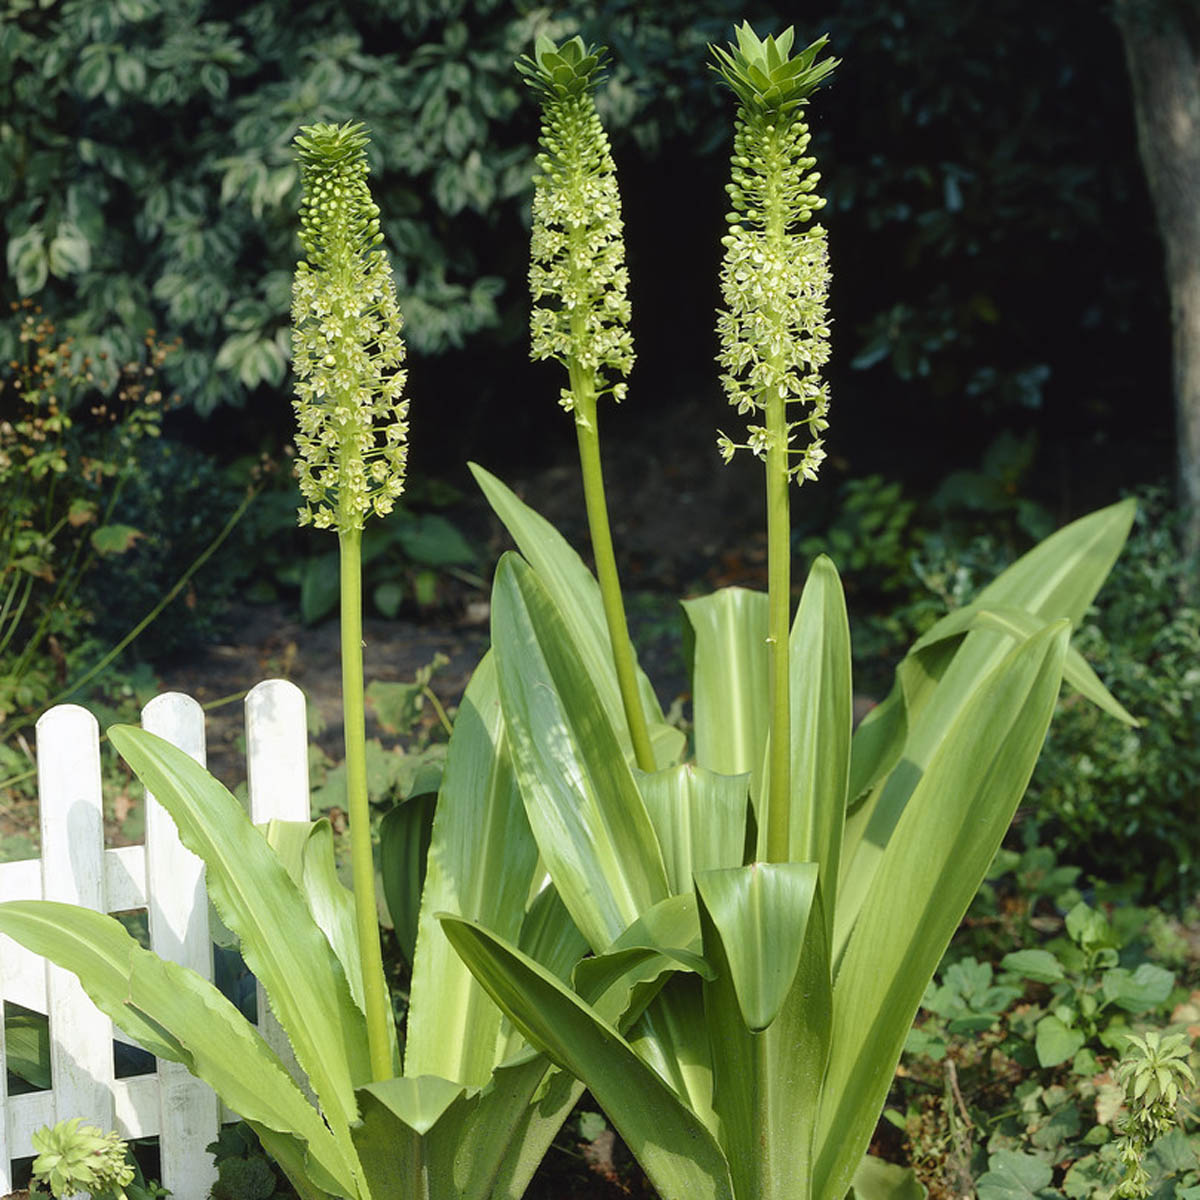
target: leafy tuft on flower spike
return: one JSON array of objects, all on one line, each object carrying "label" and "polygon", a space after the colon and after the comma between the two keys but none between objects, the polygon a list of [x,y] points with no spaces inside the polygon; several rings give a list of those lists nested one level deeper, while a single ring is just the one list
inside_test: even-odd
[{"label": "leafy tuft on flower spike", "polygon": [[828,59],[817,62],[816,57],[829,41],[824,35],[794,57],[790,55],[795,32],[791,26],[778,37],[769,36],[765,41],[758,39],[747,21],[742,26],[735,29],[738,44],[727,51],[719,47],[709,46],[718,62],[709,66],[717,71],[735,93],[740,103],[748,108],[784,112],[803,104],[809,96],[836,67],[840,60]]},{"label": "leafy tuft on flower spike", "polygon": [[607,51],[604,47],[587,46],[578,35],[559,46],[543,34],[535,40],[534,54],[522,56],[514,65],[530,86],[550,98],[560,100],[583,95],[593,90],[602,77],[599,73],[604,68]]},{"label": "leafy tuft on flower spike", "polygon": [[81,1118],[72,1118],[38,1130],[32,1136],[33,1148],[39,1153],[33,1164],[33,1175],[47,1183],[53,1196],[62,1197],[85,1191],[96,1195],[105,1194],[124,1200],[125,1190],[135,1179],[135,1170],[128,1160],[125,1143],[116,1132],[103,1133],[97,1127],[81,1125]]},{"label": "leafy tuft on flower spike", "polygon": [[307,259],[298,262],[293,282],[293,371],[296,378],[297,473],[304,502],[299,522],[323,528],[362,529],[368,514],[386,515],[403,491],[407,456],[407,400],[403,399],[405,347],[400,335],[402,319],[379,224],[379,212],[367,187],[367,132],[359,122],[341,125],[319,124],[303,127],[295,140],[302,178],[300,238]]},{"label": "leafy tuft on flower spike", "polygon": [[[825,229],[818,225],[803,228],[825,201],[814,193],[821,176],[812,170],[816,160],[805,153],[811,137],[801,114],[810,94],[838,64],[836,59],[815,60],[828,39],[823,37],[792,57],[793,29],[762,41],[743,23],[729,51],[713,46],[714,68],[739,99],[728,189],[731,204],[721,277],[724,310],[718,313],[722,383],[730,401],[742,416],[765,410],[770,397],[807,406],[809,414],[786,425],[787,452],[798,460],[788,468],[790,476],[813,480],[825,455],[821,434],[827,427],[828,393],[818,374],[829,357],[827,303],[829,271]],[[740,448],[764,458],[775,436],[762,425],[750,425],[747,442],[737,443],[722,433],[717,444],[726,462]],[[807,426],[810,437],[802,451],[790,449],[796,429]]]},{"label": "leafy tuft on flower spike", "polygon": [[[601,385],[603,368],[626,376],[634,364],[620,199],[609,142],[596,111],[592,95],[604,57],[604,48],[588,47],[577,36],[559,46],[543,36],[536,41],[535,54],[516,63],[528,83],[539,94],[542,106],[541,150],[536,159],[529,281],[534,305],[531,317],[531,358],[550,359],[589,374]],[[625,392],[624,382],[597,389],[610,392],[619,400]],[[563,407],[571,408],[574,402],[570,393],[564,393]]]}]

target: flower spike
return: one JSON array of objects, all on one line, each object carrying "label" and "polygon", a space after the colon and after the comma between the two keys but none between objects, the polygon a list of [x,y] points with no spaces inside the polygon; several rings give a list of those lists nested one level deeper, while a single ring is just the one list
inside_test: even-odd
[{"label": "flower spike", "polygon": [[[811,136],[801,114],[810,94],[837,65],[837,59],[816,60],[827,39],[823,37],[792,57],[793,30],[761,41],[745,23],[728,51],[712,46],[716,70],[738,99],[730,183],[726,186],[731,202],[721,279],[724,308],[718,315],[723,385],[729,399],[741,415],[767,411],[770,401],[806,405],[809,411],[802,419],[749,426],[747,442],[738,443],[722,433],[717,444],[727,462],[737,449],[748,449],[762,459],[778,440],[789,457],[788,475],[801,481],[814,479],[825,454],[821,434],[827,426],[828,393],[818,374],[829,357],[827,303],[829,272],[825,230],[818,224],[803,228],[825,201],[814,193],[820,178],[806,152]],[[810,437],[803,450],[791,449],[796,430],[806,428]]]},{"label": "flower spike", "polygon": [[[532,359],[555,359],[574,372],[586,372],[597,385],[595,395],[610,391],[618,401],[626,391],[624,382],[604,385],[604,369],[626,376],[634,362],[620,198],[608,139],[596,111],[592,95],[605,55],[603,48],[589,47],[577,36],[559,46],[543,36],[537,40],[534,56],[525,56],[516,66],[539,96],[542,105],[541,150],[536,159],[529,281],[534,305],[531,316]],[[562,407],[572,410],[578,399],[575,386],[560,395]]]},{"label": "flower spike", "polygon": [[368,514],[386,515],[403,491],[407,456],[408,401],[403,399],[405,347],[400,335],[402,321],[390,265],[382,247],[379,214],[367,184],[366,131],[359,122],[340,125],[318,124],[304,127],[295,140],[302,178],[300,237],[306,258],[298,263],[293,282],[293,371],[296,379],[297,473],[305,505],[300,510],[300,523],[342,530],[361,529]]}]

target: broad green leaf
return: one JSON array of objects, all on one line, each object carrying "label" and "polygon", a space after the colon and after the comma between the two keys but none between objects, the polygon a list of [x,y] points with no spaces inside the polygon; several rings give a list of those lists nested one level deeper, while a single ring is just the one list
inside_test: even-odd
[{"label": "broad green leaf", "polygon": [[[952,612],[913,646],[909,653],[921,650],[937,641],[959,637],[973,629],[994,629],[1018,640],[1031,636],[1046,624],[1047,620],[1018,609],[994,607],[985,608],[976,603]],[[1108,690],[1081,654],[1070,647],[1064,666],[1064,682],[1098,707],[1132,728],[1142,724],[1126,710]]]},{"label": "broad green leaf", "polygon": [[466,565],[475,561],[476,554],[457,527],[444,517],[434,513],[427,513],[396,524],[396,537],[407,556],[414,561],[431,566]]},{"label": "broad green leaf", "polygon": [[601,1018],[623,1030],[636,1020],[666,981],[666,977],[681,969],[708,978],[713,974],[703,957],[698,909],[694,894],[687,893],[668,898],[646,912],[622,934],[607,952],[582,959],[576,966],[572,980],[575,990]]},{"label": "broad green leaf", "polygon": [[818,1136],[817,1196],[830,1200],[843,1196],[865,1151],[921,997],[953,933],[985,875],[1027,785],[1047,729],[1061,683],[1070,625],[1062,620],[1017,647],[986,675],[978,679],[924,769],[906,759],[897,769],[911,772],[910,797],[883,852],[836,976],[832,1049]]},{"label": "broad green leaf", "polygon": [[670,890],[677,894],[692,891],[695,871],[741,865],[745,840],[749,776],[722,776],[695,764],[685,764],[661,770],[652,774],[636,771],[634,775],[663,853]]},{"label": "broad green leaf", "polygon": [[15,901],[0,905],[0,931],[35,953],[76,974],[89,998],[123,1031],[155,1056],[179,1063],[210,1085],[225,1103],[247,1119],[284,1134],[293,1134],[307,1142],[314,1160],[306,1169],[323,1171],[331,1184],[335,1177],[348,1196],[354,1196],[351,1168],[323,1121],[259,1033],[214,986],[189,969],[161,959],[145,949],[112,917],[79,907],[48,901]]},{"label": "broad green leaf", "polygon": [[866,715],[853,735],[851,745],[851,761],[848,785],[848,806],[851,811],[860,806],[867,792],[876,786],[894,767],[902,755],[907,733],[907,720],[902,687],[895,686],[889,696]]},{"label": "broad green leaf", "polygon": [[224,924],[239,937],[244,961],[266,990],[274,1012],[334,1129],[350,1125],[357,1117],[354,1087],[370,1078],[364,1019],[354,1002],[343,968],[284,866],[234,797],[189,755],[162,739],[137,728],[118,725],[109,728],[110,741],[173,818],[183,844],[205,862],[208,893]]},{"label": "broad green leaf", "polygon": [[[303,894],[313,918],[324,934],[340,963],[358,1010],[365,1014],[365,1008],[353,895],[342,883],[337,872],[332,826],[326,818],[311,822],[271,820],[262,829],[267,841]],[[389,1028],[394,1068],[399,1071],[398,1047],[393,1023]],[[385,996],[388,1007],[392,1001],[389,994]]]},{"label": "broad green leaf", "polygon": [[678,971],[665,984],[626,1035],[635,1052],[661,1076],[716,1137],[719,1129],[719,1121],[713,1108],[713,1071],[709,1032],[705,1017],[701,976]]},{"label": "broad green leaf", "polygon": [[[536,1099],[524,1102],[519,1121],[508,1132],[504,1154],[488,1191],[478,1191],[478,1200],[521,1200],[552,1143],[584,1092],[584,1085],[568,1073],[552,1067],[544,1083],[536,1093]],[[494,1137],[498,1124],[487,1107],[489,1096],[485,1093],[477,1117],[465,1131],[463,1150],[477,1162],[481,1156],[469,1141],[472,1136]],[[507,1065],[497,1070],[497,1106],[502,1102],[515,1108],[517,1097],[510,1098],[502,1075],[510,1069]],[[468,1192],[460,1200],[470,1200]]]},{"label": "broad green leaf", "polygon": [[380,824],[380,874],[384,896],[399,950],[409,964],[413,961],[418,931],[420,904],[436,807],[436,795],[428,793],[397,802],[384,816]]},{"label": "broad green leaf", "polygon": [[735,1200],[727,1164],[710,1132],[651,1067],[640,1059],[617,1030],[594,1013],[588,1005],[537,964],[475,924],[445,916],[447,935],[495,1000],[531,1043],[541,1048],[548,1056],[587,1085],[664,1200]]},{"label": "broad green leaf", "polygon": [[981,608],[1006,607],[1021,609],[1045,618],[1066,617],[1076,629],[1080,626],[1092,602],[1116,560],[1128,536],[1136,511],[1136,501],[1131,498],[1096,511],[1063,527],[1024,555],[981,592],[975,601]]},{"label": "broad green leaf", "polygon": [[711,595],[681,602],[692,632],[692,683],[696,763],[722,775],[751,774],[751,795],[757,797],[769,724],[768,707],[767,594],[740,588],[725,588]]},{"label": "broad green leaf", "polygon": [[[512,537],[524,559],[534,568],[570,628],[572,639],[629,761],[634,760],[612,657],[611,644],[597,582],[578,555],[550,523],[521,501],[500,480],[473,462],[469,466],[487,500]],[[686,741],[682,732],[665,723],[653,686],[639,667],[637,673],[639,694],[647,720],[656,763],[662,768],[679,761]]]},{"label": "broad green leaf", "polygon": [[[840,579],[831,560],[821,555],[812,565],[790,635],[791,775],[790,862],[814,862],[819,866],[825,919],[832,923],[847,800],[852,724],[852,699],[850,631]],[[759,856],[764,858],[766,828],[760,823]],[[764,751],[764,781],[768,775],[769,749]],[[826,941],[832,936],[832,927],[826,929]]]},{"label": "broad green leaf", "polygon": [[310,557],[305,561],[301,578],[301,619],[306,624],[314,624],[330,614],[337,606],[340,593],[340,576],[339,557],[337,551]]},{"label": "broad green leaf", "polygon": [[1069,1028],[1058,1016],[1048,1015],[1039,1020],[1036,1027],[1035,1047],[1039,1063],[1042,1067],[1055,1066],[1072,1058],[1083,1045],[1086,1039],[1085,1035],[1082,1031]]},{"label": "broad green leaf", "polygon": [[[828,947],[816,884],[816,864],[760,864],[698,876],[705,950],[716,977],[703,988],[713,1076],[713,1107],[719,1117],[719,1140],[729,1162],[737,1196],[763,1200],[789,1200],[798,1195],[808,1196],[813,1169],[814,1137],[829,1046],[831,1007]],[[783,967],[770,962],[772,949]]]},{"label": "broad green leaf", "polygon": [[856,1200],[923,1200],[927,1195],[926,1189],[917,1179],[913,1170],[883,1160],[871,1155],[865,1155],[853,1177],[853,1194]]},{"label": "broad green leaf", "polygon": [[[549,1065],[545,1056],[527,1050],[519,1059],[498,1068],[483,1090],[432,1077],[402,1077],[367,1085],[358,1091],[363,1120],[352,1132],[367,1178],[376,1183],[375,1197],[398,1195],[410,1200],[498,1200],[506,1195],[516,1200],[583,1087]],[[533,1103],[549,1071],[553,1074],[537,1104]],[[537,1155],[531,1167],[522,1158]]]},{"label": "broad green leaf", "polygon": [[[876,738],[897,721],[896,705],[903,703],[907,727],[902,763],[876,786],[847,822],[843,847],[843,865],[835,923],[835,964],[841,954],[883,850],[903,810],[916,778],[939,746],[977,680],[994,667],[1013,648],[1011,638],[991,629],[975,628],[960,641],[942,638],[940,631],[961,619],[951,613],[926,634],[901,662],[886,713],[874,718],[875,730],[867,742],[883,740],[882,751],[894,752],[897,737]],[[1077,627],[1112,565],[1128,533],[1136,506],[1131,499],[1101,510],[1068,525],[1020,558],[977,597],[978,608],[1018,609],[1046,621],[1068,618]],[[852,789],[880,776],[878,768],[887,761],[887,753],[864,756],[856,750]]]},{"label": "broad green leaf", "polygon": [[721,944],[721,951],[744,1023],[751,1032],[760,1033],[776,1019],[792,986],[798,969],[816,889],[818,870],[816,863],[755,863],[734,868],[706,871],[697,876],[697,889],[705,914]]},{"label": "broad green leaf", "polygon": [[[449,944],[434,913],[445,910],[486,923],[513,941],[519,936],[539,859],[512,769],[499,700],[495,657],[489,652],[474,671],[455,720],[426,863],[426,881],[422,896],[408,1019],[405,1070],[408,1075],[435,1075],[480,1087],[486,1082],[498,1060],[501,1015]],[[385,873],[395,864],[384,863]]]},{"label": "broad green leaf", "polygon": [[630,768],[596,690],[574,648],[565,622],[537,574],[519,557],[509,553],[500,560],[493,587],[492,631],[503,711],[515,769],[531,827],[547,869],[569,913],[594,950],[603,951],[644,911],[668,895],[666,872],[658,842]]},{"label": "broad green leaf", "polygon": [[40,1090],[52,1089],[48,1019],[43,1015],[27,1012],[8,1012],[4,1005],[3,1030],[1,1036],[5,1038],[6,1066],[8,1071]]},{"label": "broad green leaf", "polygon": [[1040,949],[1029,949],[1006,954],[1001,963],[1003,969],[1017,973],[1023,977],[1037,982],[1052,983],[1064,978],[1064,970],[1061,963],[1051,952]]}]

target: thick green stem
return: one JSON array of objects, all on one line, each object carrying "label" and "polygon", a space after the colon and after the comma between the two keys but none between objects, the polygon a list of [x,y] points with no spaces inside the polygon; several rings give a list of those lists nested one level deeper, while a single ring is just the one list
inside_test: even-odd
[{"label": "thick green stem", "polygon": [[786,862],[790,858],[791,757],[789,649],[790,621],[790,523],[785,402],[776,390],[767,398],[766,425],[770,438],[766,461],[767,526],[768,547],[770,752],[766,850],[767,862]]},{"label": "thick green stem", "polygon": [[[769,691],[770,725],[769,786],[767,802],[767,862],[786,862],[790,859],[791,752],[789,648],[790,622],[790,513],[787,412],[785,396],[779,387],[771,387],[765,396],[765,425],[768,435],[766,466],[769,620]],[[783,242],[786,230],[786,207],[778,190],[784,162],[775,136],[771,136],[767,158],[766,236],[769,243]],[[779,354],[767,356],[776,372],[782,367]]]},{"label": "thick green stem", "polygon": [[619,687],[637,765],[644,771],[655,771],[656,765],[638,689],[634,660],[612,542],[603,481],[596,416],[595,375],[572,363],[570,367],[570,384],[574,399],[574,412],[587,514],[596,568]]},{"label": "thick green stem", "polygon": [[361,528],[339,530],[341,606],[341,651],[347,802],[351,840],[351,861],[359,951],[365,1001],[369,1059],[373,1081],[385,1080],[393,1075],[388,1022],[387,991],[383,969],[375,893],[375,874],[367,790],[362,635]]}]

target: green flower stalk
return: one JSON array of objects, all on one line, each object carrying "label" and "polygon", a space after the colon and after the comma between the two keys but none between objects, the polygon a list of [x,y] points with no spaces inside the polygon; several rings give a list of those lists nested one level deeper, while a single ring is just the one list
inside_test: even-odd
[{"label": "green flower stalk", "polygon": [[402,320],[379,226],[379,212],[367,185],[366,133],[361,124],[305,126],[295,140],[303,184],[300,236],[306,259],[298,263],[293,282],[293,370],[296,378],[297,474],[305,504],[300,510],[300,523],[336,529],[339,537],[344,728],[353,881],[371,1066],[376,1081],[392,1076],[390,1021],[379,936],[366,776],[362,641],[361,549],[364,523],[369,514],[386,515],[403,490],[407,455],[407,400],[403,400],[405,348],[400,335]]},{"label": "green flower stalk", "polygon": [[81,1118],[74,1118],[37,1130],[32,1136],[33,1147],[39,1153],[32,1166],[34,1176],[47,1184],[54,1197],[63,1197],[86,1191],[94,1197],[110,1197],[114,1200],[127,1200],[126,1188],[135,1180],[135,1170],[128,1158],[125,1144],[116,1132],[102,1133],[97,1127],[81,1125]]},{"label": "green flower stalk", "polygon": [[651,772],[656,766],[636,681],[636,673],[610,531],[599,450],[596,400],[607,393],[620,402],[634,361],[620,200],[609,142],[596,111],[593,96],[606,52],[575,37],[559,46],[545,36],[537,38],[534,53],[515,64],[542,102],[541,151],[536,159],[531,247],[531,355],[534,360],[554,359],[568,369],[568,386],[560,391],[560,404],[574,415],[593,552],[623,705],[638,767]]},{"label": "green flower stalk", "polygon": [[[833,59],[815,60],[828,40],[823,37],[793,57],[793,29],[761,42],[745,22],[728,51],[714,46],[715,69],[738,100],[729,194],[731,203],[721,276],[724,310],[717,315],[723,387],[741,415],[761,414],[761,423],[749,425],[747,442],[736,443],[722,432],[718,444],[727,462],[740,447],[765,461],[767,498],[771,732],[767,808],[767,860],[786,861],[789,856],[790,726],[788,645],[790,626],[790,552],[789,479],[814,480],[824,452],[821,434],[827,426],[828,392],[818,373],[829,357],[827,303],[829,272],[825,230],[808,222],[825,201],[814,194],[819,178],[807,153],[810,135],[802,113],[810,95],[838,63]],[[805,414],[789,420],[788,405],[799,406]],[[807,428],[808,440],[795,447],[797,431]]]}]

